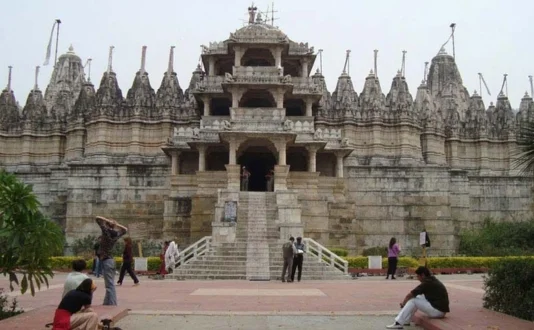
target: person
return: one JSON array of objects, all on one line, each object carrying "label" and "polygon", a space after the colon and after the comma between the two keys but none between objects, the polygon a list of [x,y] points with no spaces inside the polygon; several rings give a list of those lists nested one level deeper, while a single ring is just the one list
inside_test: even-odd
[{"label": "person", "polygon": [[297,268],[298,268],[298,274],[297,279],[299,283],[301,280],[302,271],[303,263],[303,256],[306,251],[306,247],[303,241],[302,242],[302,237],[297,237],[296,241],[294,244],[295,247],[297,252],[294,256],[293,264],[292,269],[291,281],[293,282]]},{"label": "person", "polygon": [[179,255],[179,251],[178,246],[174,241],[171,241],[166,251],[165,256],[165,265],[169,273],[173,272],[173,270],[176,266],[178,262]]},{"label": "person", "polygon": [[166,267],[165,256],[166,252],[169,246],[169,241],[165,241],[162,249],[162,253],[160,255],[160,259],[161,263],[159,271],[159,273],[163,278],[167,273]]},{"label": "person", "polygon": [[95,254],[93,263],[92,272],[98,279],[102,273],[102,266],[100,262],[99,252],[101,235],[100,237],[98,237],[93,247],[94,249],[94,254]]},{"label": "person", "polygon": [[250,175],[251,175],[247,168],[244,166],[243,165],[242,170],[241,179],[242,177],[241,186],[241,191],[248,191],[249,179]]},{"label": "person", "polygon": [[398,260],[398,256],[400,252],[400,248],[398,244],[396,242],[396,238],[392,237],[390,240],[388,248],[388,267],[386,279],[389,279],[389,274],[390,276],[391,274],[392,280],[396,280],[395,275],[397,267]]},{"label": "person", "polygon": [[450,312],[448,293],[444,285],[434,276],[432,276],[428,268],[421,266],[415,270],[417,278],[421,283],[406,295],[405,299],[400,304],[401,310],[395,319],[395,323],[385,327],[388,329],[403,329],[403,325],[407,325],[416,311],[420,310],[431,318],[443,318],[445,314]]},{"label": "person", "polygon": [[271,168],[271,170],[269,170],[267,175],[266,176],[267,181],[266,182],[266,188],[268,192],[270,192],[274,191],[274,184],[273,186],[274,180],[274,172]]},{"label": "person", "polygon": [[282,249],[284,262],[283,263],[282,277],[282,282],[286,282],[285,276],[287,270],[287,282],[292,282],[291,276],[292,272],[293,262],[294,256],[297,252],[294,244],[294,237],[290,237],[289,241],[283,244]]},{"label": "person", "polygon": [[135,285],[139,285],[139,281],[132,267],[133,259],[133,254],[132,241],[130,237],[124,237],[125,246],[123,252],[123,260],[120,272],[119,279],[117,284],[121,286],[124,278],[125,272],[127,272],[133,280]]},{"label": "person", "polygon": [[117,223],[116,221],[97,216],[95,220],[101,229],[102,233],[99,252],[102,265],[102,274],[103,274],[106,292],[104,298],[103,305],[117,305],[117,298],[114,283],[115,272],[116,272],[115,262],[112,255],[112,250],[119,238],[126,234],[127,228]]},{"label": "person", "polygon": [[70,291],[76,289],[84,280],[90,278],[85,274],[81,272],[86,268],[86,261],[82,259],[72,261],[72,269],[73,271],[68,274],[66,280],[64,284],[64,288],[62,298]]},{"label": "person", "polygon": [[97,287],[96,286],[92,279],[88,278],[83,280],[77,288],[68,292],[62,299],[55,313],[53,323],[53,330],[96,330],[98,326],[99,316],[90,307],[92,303],[92,296]]}]

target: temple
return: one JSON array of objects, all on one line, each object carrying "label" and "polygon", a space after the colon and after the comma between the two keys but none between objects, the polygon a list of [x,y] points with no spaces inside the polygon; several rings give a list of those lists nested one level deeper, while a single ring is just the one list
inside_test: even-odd
[{"label": "temple", "polygon": [[[362,91],[358,94],[348,73],[342,71],[333,94],[328,91],[321,70],[314,71],[317,53],[308,43],[295,42],[251,9],[250,23],[230,34],[228,39],[203,46],[201,60],[184,92],[173,67],[175,47],[171,47],[168,67],[156,92],[144,67],[150,56],[147,48],[143,46],[140,66],[126,95],[121,90],[113,68],[111,47],[108,66],[97,89],[84,73],[82,60],[72,48],[58,59],[44,95],[36,82],[21,109],[9,85],[0,95],[0,166],[32,184],[46,214],[63,226],[68,242],[99,232],[93,217],[101,214],[126,224],[145,222],[150,240],[173,239],[184,247],[210,236],[211,246],[242,243],[252,253],[247,241],[256,240],[256,251],[264,251],[293,235],[310,238],[326,247],[342,247],[359,254],[365,249],[385,245],[394,235],[408,254],[419,247],[419,232],[425,229],[431,234],[434,254],[449,255],[457,252],[459,231],[479,225],[487,216],[498,220],[523,219],[531,215],[531,183],[520,176],[513,165],[519,126],[534,119],[532,96],[525,94],[518,113],[513,111],[503,91],[488,108],[477,93],[468,94],[454,58],[443,49],[432,59],[426,78],[417,86],[414,99],[401,69],[393,79],[386,95],[374,68],[364,80]],[[242,191],[243,166],[250,172],[247,191]]]}]

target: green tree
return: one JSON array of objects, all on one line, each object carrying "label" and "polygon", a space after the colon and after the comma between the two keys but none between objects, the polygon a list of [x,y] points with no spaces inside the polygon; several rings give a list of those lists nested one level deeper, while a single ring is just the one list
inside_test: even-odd
[{"label": "green tree", "polygon": [[46,218],[39,210],[40,204],[32,190],[32,187],[22,182],[14,175],[1,170],[0,176],[0,271],[5,275],[9,275],[10,289],[14,290],[13,283],[19,285],[23,295],[29,287],[31,294],[35,296],[35,287],[40,288],[42,284],[49,285],[48,278],[53,276],[49,258],[60,253],[64,243],[64,236],[61,228],[55,223]]},{"label": "green tree", "polygon": [[512,164],[515,169],[519,169],[523,175],[530,176],[534,175],[534,121],[531,121],[524,123],[520,126],[517,141],[517,145],[518,149],[516,155],[516,157]]}]

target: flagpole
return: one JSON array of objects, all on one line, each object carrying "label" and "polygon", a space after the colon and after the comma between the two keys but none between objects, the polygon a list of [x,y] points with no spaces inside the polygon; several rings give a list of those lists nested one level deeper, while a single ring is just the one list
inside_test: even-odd
[{"label": "flagpole", "polygon": [[54,64],[54,69],[57,62],[58,46],[59,37],[59,33],[61,21],[60,19],[56,19],[57,26],[56,37],[55,57]]}]

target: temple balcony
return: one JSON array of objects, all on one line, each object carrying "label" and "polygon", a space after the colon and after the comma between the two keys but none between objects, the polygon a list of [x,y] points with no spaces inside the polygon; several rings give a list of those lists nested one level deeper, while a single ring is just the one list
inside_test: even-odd
[{"label": "temple balcony", "polygon": [[315,84],[312,77],[292,77],[292,83],[293,87],[292,94],[295,95],[322,95],[323,91],[320,85]]},{"label": "temple balcony", "polygon": [[192,91],[192,93],[199,94],[222,94],[224,93],[222,85],[226,77],[222,76],[205,76],[201,81],[197,82],[195,87]]},{"label": "temple balcony", "polygon": [[244,77],[242,76],[248,77],[253,76],[257,77],[260,76],[274,76],[272,77],[283,76],[284,71],[282,67],[278,68],[273,66],[234,66],[232,74],[235,77]]}]

